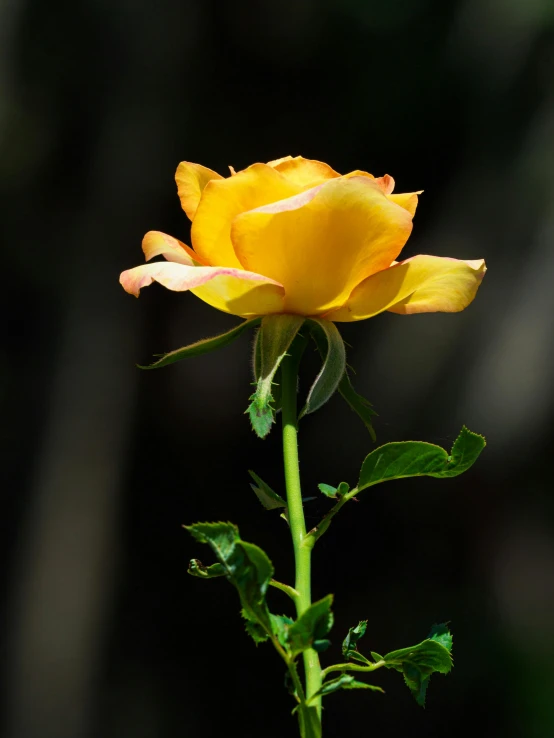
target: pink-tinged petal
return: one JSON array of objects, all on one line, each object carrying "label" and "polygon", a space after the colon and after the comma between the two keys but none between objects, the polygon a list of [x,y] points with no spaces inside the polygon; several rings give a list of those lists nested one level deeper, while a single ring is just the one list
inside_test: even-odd
[{"label": "pink-tinged petal", "polygon": [[204,301],[222,311],[245,317],[282,311],[284,290],[281,284],[258,274],[231,268],[209,267],[196,267],[173,262],[164,261],[139,266],[123,272],[120,277],[120,283],[127,292],[138,297],[141,289],[156,281],[168,289],[180,292],[189,290]]},{"label": "pink-tinged petal", "polygon": [[145,235],[142,244],[142,248],[147,262],[157,256],[163,256],[169,261],[194,266],[194,262],[202,263],[201,259],[192,249],[182,242],[167,234],[155,231],[150,231]]},{"label": "pink-tinged petal", "polygon": [[485,260],[466,261],[426,255],[420,255],[398,263],[365,279],[355,288],[343,307],[324,316],[334,322],[347,322],[361,320],[372,317],[386,310],[400,314],[407,314],[429,312],[458,312],[467,307],[473,300],[486,270]]},{"label": "pink-tinged petal", "polygon": [[223,179],[222,176],[212,170],[201,165],[189,162],[181,162],[176,171],[175,178],[177,185],[179,197],[184,211],[191,220],[193,219],[205,187],[209,181]]},{"label": "pink-tinged petal", "polygon": [[231,236],[237,256],[246,269],[269,276],[285,286],[285,310],[303,315],[316,315],[344,304],[354,287],[367,276],[388,267],[400,252],[412,229],[412,220],[408,212],[390,201],[373,179],[365,177],[333,179],[295,196],[238,215],[233,222]]},{"label": "pink-tinged petal", "polygon": [[386,174],[383,176],[375,179],[375,181],[386,195],[390,195],[393,191],[395,186],[395,181],[390,175]]},{"label": "pink-tinged petal", "polygon": [[326,163],[297,156],[298,157],[286,157],[269,163],[273,168],[280,172],[291,181],[303,188],[310,188],[330,179],[339,177],[341,176]]}]

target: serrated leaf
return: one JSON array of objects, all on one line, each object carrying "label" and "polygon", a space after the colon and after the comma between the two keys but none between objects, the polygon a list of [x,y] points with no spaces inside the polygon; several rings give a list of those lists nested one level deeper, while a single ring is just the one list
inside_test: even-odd
[{"label": "serrated leaf", "polygon": [[429,476],[437,478],[457,476],[467,470],[475,461],[485,446],[485,438],[470,431],[464,426],[454,444],[450,455],[442,448],[433,444],[415,441],[395,442],[383,445],[369,454],[363,463],[358,484],[359,491],[375,484],[394,479],[418,476]]},{"label": "serrated leaf", "polygon": [[333,624],[333,615],[331,611],[333,596],[329,595],[314,603],[289,627],[287,636],[288,644],[292,654],[296,655],[310,648],[320,651],[328,647],[329,642],[325,637],[331,629]]},{"label": "serrated leaf", "polygon": [[338,388],[341,395],[350,407],[360,418],[366,427],[370,435],[371,439],[375,442],[376,438],[376,434],[373,425],[372,420],[377,414],[373,409],[372,404],[365,398],[354,390],[348,375],[348,371],[346,370],[341,380]]},{"label": "serrated leaf", "polygon": [[377,653],[378,652],[370,651],[370,654],[376,663],[377,662],[384,660],[384,657]]},{"label": "serrated leaf", "polygon": [[288,630],[294,622],[294,620],[287,616],[270,614],[270,618],[274,635],[278,638],[279,642],[283,647],[288,648],[288,643],[287,638]]},{"label": "serrated leaf", "polygon": [[245,619],[253,626],[247,626],[248,631],[258,643],[261,634],[254,627],[257,623],[267,634],[272,632],[269,612],[265,599],[266,592],[274,572],[271,562],[265,553],[256,545],[241,540],[237,526],[230,523],[197,523],[185,527],[193,536],[198,541],[209,545],[225,572],[226,577],[238,591]]},{"label": "serrated leaf", "polygon": [[259,623],[257,619],[253,618],[249,612],[242,607],[241,614],[245,621],[245,630],[252,638],[256,644],[264,642],[269,639],[269,635],[263,626]]},{"label": "serrated leaf", "polygon": [[191,575],[200,578],[206,578],[204,579],[215,578],[225,576],[226,572],[225,568],[221,564],[217,563],[209,566],[204,566],[200,560],[196,559],[191,559],[189,563],[188,572]]},{"label": "serrated leaf", "polygon": [[431,629],[428,638],[436,641],[446,648],[450,652],[452,651],[453,641],[453,637],[448,628],[446,622],[441,624],[434,624]]},{"label": "serrated leaf", "polygon": [[251,402],[247,410],[254,430],[260,438],[265,438],[269,432],[274,421],[275,409],[273,400],[272,387],[275,375],[292,342],[303,324],[305,319],[301,316],[280,314],[264,316],[256,337],[256,343],[254,351],[254,370],[256,381],[256,390],[250,398]]},{"label": "serrated leaf", "polygon": [[248,472],[256,484],[250,484],[252,489],[265,509],[270,510],[282,507],[286,507],[286,501],[279,495],[266,483],[250,469]]},{"label": "serrated leaf", "polygon": [[342,644],[342,653],[345,658],[351,658],[351,654],[353,653],[358,657],[357,648],[357,643],[365,634],[367,627],[367,620],[363,621],[360,621],[357,626],[350,628],[347,635]]},{"label": "serrated leaf", "polygon": [[452,659],[449,648],[442,643],[452,644],[452,640],[444,625],[433,627],[431,632],[433,636],[415,646],[390,652],[383,657],[387,668],[393,668],[402,673],[406,684],[419,705],[424,706],[429,679],[434,672],[446,674],[452,669]]},{"label": "serrated leaf", "polygon": [[306,403],[299,416],[300,419],[305,415],[314,412],[327,402],[337,389],[346,368],[346,359],[344,342],[335,324],[323,319],[313,318],[308,320],[313,336],[323,361],[322,367],[310,389],[307,397]]},{"label": "serrated leaf", "polygon": [[151,365],[139,366],[139,368],[147,370],[160,368],[174,363],[183,359],[201,355],[221,348],[231,343],[241,335],[246,330],[259,324],[262,318],[254,318],[245,321],[227,332],[210,338],[204,339],[165,354]]}]

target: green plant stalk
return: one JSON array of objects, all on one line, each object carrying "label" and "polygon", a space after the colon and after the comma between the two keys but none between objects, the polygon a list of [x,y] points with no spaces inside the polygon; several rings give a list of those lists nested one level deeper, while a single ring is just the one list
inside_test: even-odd
[{"label": "green plant stalk", "polygon": [[[298,367],[302,353],[292,346],[291,353],[284,358],[281,372],[283,443],[283,450],[288,512],[288,516],[294,549],[296,576],[295,589],[298,594],[295,600],[297,615],[300,616],[311,604],[311,554],[314,540],[307,536],[301,492],[298,456],[297,425],[297,387]],[[307,699],[320,689],[322,683],[321,668],[317,651],[308,648],[303,655],[304,661]],[[321,697],[313,702],[321,719]]]}]

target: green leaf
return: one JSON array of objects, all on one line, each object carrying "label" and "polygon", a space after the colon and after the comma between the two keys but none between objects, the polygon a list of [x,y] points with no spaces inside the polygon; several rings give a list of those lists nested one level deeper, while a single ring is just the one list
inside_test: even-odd
[{"label": "green leaf", "polygon": [[441,624],[434,624],[432,627],[428,637],[431,640],[435,640],[443,646],[450,652],[452,651],[453,641],[453,637],[448,628],[446,622]]},{"label": "green leaf", "polygon": [[372,422],[372,418],[378,415],[373,409],[372,405],[369,401],[355,391],[346,370],[339,384],[339,392],[343,398],[354,412],[358,415],[365,425],[370,435],[371,439],[375,442],[376,438],[376,434]]},{"label": "green leaf", "polygon": [[309,703],[320,696],[325,696],[345,687],[346,685],[350,684],[354,681],[354,677],[346,674],[342,674],[338,677],[324,682],[320,689],[309,697],[308,702]]},{"label": "green leaf", "polygon": [[248,611],[243,608],[242,607],[241,614],[245,621],[245,629],[255,642],[257,644],[267,641],[269,639],[269,635],[264,626],[259,623],[257,619],[253,617]]},{"label": "green leaf", "polygon": [[247,471],[257,484],[250,484],[252,489],[265,509],[269,510],[284,507],[286,507],[286,502],[282,497],[272,490],[273,489],[251,470]]},{"label": "green leaf", "polygon": [[189,563],[188,572],[190,575],[202,578],[213,578],[225,576],[226,572],[225,568],[221,564],[217,563],[209,566],[204,566],[200,560],[196,559],[191,559]]},{"label": "green leaf", "polygon": [[319,483],[318,488],[324,495],[330,498],[336,499],[338,495],[337,494],[337,488],[331,486],[323,483]]},{"label": "green leaf", "polygon": [[322,738],[322,733],[321,722],[318,715],[316,707],[305,704],[300,704],[298,707],[298,711],[300,731],[301,738]]},{"label": "green leaf", "polygon": [[325,637],[331,629],[333,624],[333,615],[331,611],[333,596],[329,595],[313,604],[288,628],[287,640],[292,654],[296,655],[312,647],[317,651],[325,650],[330,643]]},{"label": "green leaf", "polygon": [[279,642],[283,647],[287,648],[288,646],[287,636],[289,627],[295,622],[290,617],[283,615],[278,615],[270,614],[270,617],[273,633],[278,638]]},{"label": "green leaf", "polygon": [[342,338],[334,323],[323,319],[311,318],[309,321],[316,344],[323,360],[322,367],[307,395],[306,403],[299,416],[300,418],[317,410],[330,399],[337,389],[346,369],[346,359],[344,343]]},{"label": "green leaf", "polygon": [[304,322],[304,318],[300,316],[280,314],[264,316],[256,337],[256,343],[254,351],[254,371],[256,382],[256,390],[250,398],[251,402],[247,410],[254,430],[260,438],[265,438],[269,432],[274,421],[275,410],[272,389],[273,381],[276,373],[291,344]]},{"label": "green leaf", "polygon": [[359,491],[380,482],[407,477],[428,476],[439,478],[456,476],[467,470],[475,461],[485,446],[485,438],[470,431],[464,426],[454,444],[450,456],[443,448],[429,443],[412,441],[388,443],[378,448],[366,457],[361,468],[358,486]]},{"label": "green leaf", "polygon": [[323,494],[332,499],[337,499],[341,497],[349,491],[349,487],[347,483],[341,482],[337,488],[323,483],[318,483],[318,488]]},{"label": "green leaf", "polygon": [[376,652],[372,651],[370,651],[370,653],[375,662],[383,661],[384,659],[385,658]]},{"label": "green leaf", "polygon": [[367,689],[384,693],[384,691],[381,687],[356,680],[353,680],[351,683],[343,685],[343,689]]},{"label": "green leaf", "polygon": [[[350,628],[347,635],[342,644],[342,653],[345,658],[350,658],[360,656],[357,651],[357,643],[365,634],[367,626],[367,620],[363,621],[360,621],[357,626]],[[363,657],[366,662],[369,661]]]},{"label": "green leaf", "polygon": [[269,612],[265,599],[266,592],[274,572],[271,562],[267,556],[259,547],[240,539],[238,527],[230,523],[198,523],[185,527],[197,541],[208,544],[217,557],[219,563],[224,569],[226,578],[234,585],[239,594],[248,631],[258,643],[262,637],[259,626],[267,633],[271,633],[272,629]]},{"label": "green leaf", "polygon": [[445,625],[433,626],[430,637],[416,646],[397,650],[389,653],[383,657],[387,668],[393,668],[402,673],[406,684],[419,705],[424,706],[427,689],[431,675],[436,672],[446,674],[452,669],[452,659],[450,651],[452,644],[452,638]]},{"label": "green leaf", "polygon": [[308,704],[318,697],[322,697],[332,693],[341,689],[367,689],[384,693],[384,691],[381,687],[356,680],[353,676],[345,674],[341,674],[341,676],[325,682],[320,689],[309,697]]},{"label": "green leaf", "polygon": [[253,318],[253,319],[245,321],[224,334],[201,340],[189,345],[162,355],[160,359],[148,366],[138,366],[142,369],[154,369],[163,367],[176,362],[182,359],[201,355],[221,348],[231,343],[243,333],[247,329],[255,326],[260,323],[261,318]]}]

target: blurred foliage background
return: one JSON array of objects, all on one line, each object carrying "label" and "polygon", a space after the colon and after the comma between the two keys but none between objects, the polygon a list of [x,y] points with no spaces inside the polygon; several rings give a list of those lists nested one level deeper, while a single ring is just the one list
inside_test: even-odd
[{"label": "blurred foliage background", "polygon": [[[140,240],[147,230],[158,229],[188,240],[188,220],[180,209],[172,177],[179,160],[194,160],[221,172],[289,154],[322,159],[342,173],[356,168],[395,176],[398,192],[425,189],[405,256],[421,253],[487,260],[489,270],[475,303],[461,315],[384,316],[344,327],[358,389],[376,404],[378,442],[414,438],[450,446],[463,423],[487,436],[488,448],[473,471],[452,481],[414,480],[382,485],[345,510],[316,550],[315,596],[336,592],[333,661],[348,626],[368,617],[367,647],[382,652],[420,641],[434,621],[450,620],[455,636],[455,669],[447,679],[433,677],[426,710],[417,707],[396,673],[376,674],[387,695],[342,693],[326,698],[327,735],[546,738],[554,733],[554,505],[549,476],[554,434],[554,334],[554,6],[551,0],[235,0],[85,0],[69,5],[58,0],[5,0],[0,6],[0,178],[5,275],[2,294],[6,331],[0,347],[4,492],[2,619],[5,735],[11,738],[148,738],[226,734],[270,738],[295,734],[281,666],[270,647],[255,648],[242,629],[235,592],[224,582],[194,581],[185,574],[189,557],[205,555],[179,526],[195,520],[233,519],[245,538],[266,547],[284,581],[293,573],[284,521],[259,506],[248,486],[248,467],[282,490],[279,432],[258,442],[243,415],[250,389],[250,339],[245,337],[222,352],[144,374],[134,364],[236,324],[194,298],[152,286],[135,302],[118,284],[119,271],[141,263]],[[301,425],[301,456],[306,496],[318,482],[354,481],[363,457],[373,447],[364,428],[338,397]],[[309,502],[308,522],[318,520],[328,503]],[[301,388],[304,392],[316,366],[307,362]],[[289,607],[283,595],[271,594],[274,609]]]}]

